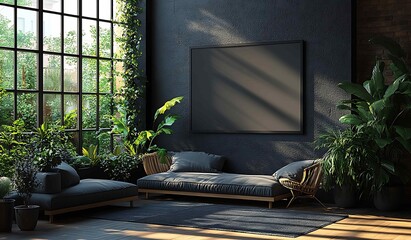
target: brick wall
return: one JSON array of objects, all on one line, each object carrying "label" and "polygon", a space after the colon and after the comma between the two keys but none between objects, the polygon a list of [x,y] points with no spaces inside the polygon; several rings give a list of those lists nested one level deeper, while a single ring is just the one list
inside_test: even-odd
[{"label": "brick wall", "polygon": [[371,74],[372,69],[375,63],[376,56],[380,56],[383,55],[383,50],[368,43],[368,39],[374,36],[381,35],[393,38],[403,47],[408,54],[407,62],[411,63],[411,0],[357,0],[357,7],[357,62],[356,66],[357,70],[357,82],[362,82],[369,79]]}]

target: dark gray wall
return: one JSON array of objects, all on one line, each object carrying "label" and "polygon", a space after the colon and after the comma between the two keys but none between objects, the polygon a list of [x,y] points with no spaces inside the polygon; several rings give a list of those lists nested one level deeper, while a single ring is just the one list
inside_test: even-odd
[{"label": "dark gray wall", "polygon": [[[243,173],[270,174],[286,163],[302,159],[313,158],[320,156],[314,151],[312,143],[316,136],[327,128],[337,124],[340,113],[336,111],[335,106],[338,101],[348,97],[336,86],[338,82],[351,81],[351,16],[352,10],[351,1],[345,0],[332,1],[326,0],[255,0],[149,0],[148,5],[148,51],[149,109],[152,113],[167,100],[180,95],[185,97],[184,102],[173,110],[182,116],[174,126],[175,134],[159,138],[158,144],[172,150],[195,150],[224,155],[230,158],[225,170]],[[254,134],[194,134],[190,132],[190,47],[212,45],[236,44],[290,40],[305,40],[305,135]]]}]

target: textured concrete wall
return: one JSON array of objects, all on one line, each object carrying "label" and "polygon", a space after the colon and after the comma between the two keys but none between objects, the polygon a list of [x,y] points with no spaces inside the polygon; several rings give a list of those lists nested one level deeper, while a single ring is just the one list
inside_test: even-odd
[{"label": "textured concrete wall", "polygon": [[[340,113],[336,111],[335,105],[340,100],[348,97],[335,85],[343,81],[351,81],[351,1],[345,0],[334,1],[322,0],[301,1],[293,0],[260,0],[256,1],[240,0],[152,0],[148,2],[148,54],[149,108],[152,113],[165,101],[176,96],[185,96],[184,102],[173,110],[182,116],[174,126],[175,134],[159,138],[158,144],[172,150],[195,150],[224,155],[230,159],[225,170],[237,172],[269,174],[285,164],[296,160],[319,157],[319,154],[314,151],[312,143],[315,137],[326,128],[337,124]],[[212,45],[236,44],[288,40],[305,40],[305,135],[258,134],[194,134],[190,132],[190,47]]]}]

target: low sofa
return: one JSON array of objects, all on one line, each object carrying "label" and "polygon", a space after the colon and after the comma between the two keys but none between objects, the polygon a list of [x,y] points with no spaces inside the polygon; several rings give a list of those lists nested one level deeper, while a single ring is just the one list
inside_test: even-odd
[{"label": "low sofa", "polygon": [[170,169],[168,171],[149,175],[139,179],[137,182],[139,192],[146,194],[147,199],[150,193],[208,197],[248,200],[263,201],[268,202],[268,207],[272,209],[272,204],[276,201],[292,197],[290,190],[280,184],[279,179],[285,177],[293,179],[301,179],[303,171],[305,167],[313,164],[314,160],[309,160],[293,163],[277,171],[272,175],[251,175],[221,172],[226,159],[220,156],[201,152],[175,152],[171,154],[172,162]]},{"label": "low sofa", "polygon": [[31,197],[30,204],[39,205],[44,212],[44,214],[49,216],[49,221],[53,223],[53,216],[64,213],[102,206],[112,204],[118,202],[130,202],[131,207],[134,201],[138,199],[138,190],[136,185],[131,183],[102,179],[83,179],[81,180],[75,169],[63,161],[57,168],[53,169],[53,172],[39,173],[37,175],[38,186]]}]

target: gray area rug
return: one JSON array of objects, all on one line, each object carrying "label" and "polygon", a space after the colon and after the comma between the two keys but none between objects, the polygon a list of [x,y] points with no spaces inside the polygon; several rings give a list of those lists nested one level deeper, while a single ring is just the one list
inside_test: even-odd
[{"label": "gray area rug", "polygon": [[90,211],[85,212],[85,217],[121,221],[163,225],[188,227],[241,232],[257,234],[272,235],[288,237],[298,237],[335,222],[344,219],[346,215],[322,213],[287,209],[272,209],[249,206],[206,203],[171,201],[138,201],[143,203],[139,203],[137,207],[133,208],[111,206],[107,208]]}]

